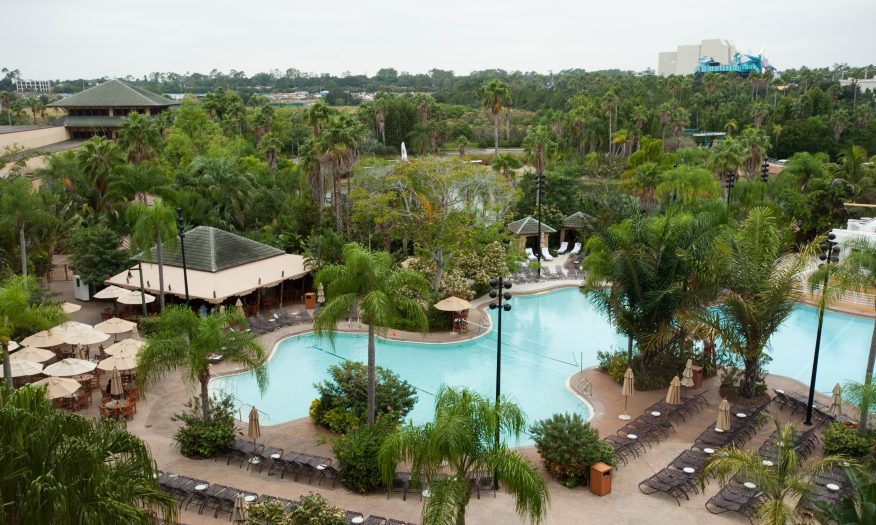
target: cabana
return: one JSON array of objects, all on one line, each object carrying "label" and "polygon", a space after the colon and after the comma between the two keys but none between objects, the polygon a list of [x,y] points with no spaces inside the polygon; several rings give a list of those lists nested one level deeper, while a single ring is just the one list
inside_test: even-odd
[{"label": "cabana", "polygon": [[517,237],[517,249],[521,252],[527,247],[532,247],[534,252],[538,253],[542,246],[548,246],[549,233],[557,233],[555,229],[541,222],[541,228],[542,236],[541,243],[537,242],[539,221],[531,217],[526,217],[510,223],[505,227]]},{"label": "cabana", "polygon": [[559,242],[561,243],[565,241],[570,243],[575,242],[582,242],[578,237],[578,232],[586,226],[586,221],[591,218],[585,213],[578,211],[564,218],[563,223],[559,232]]}]

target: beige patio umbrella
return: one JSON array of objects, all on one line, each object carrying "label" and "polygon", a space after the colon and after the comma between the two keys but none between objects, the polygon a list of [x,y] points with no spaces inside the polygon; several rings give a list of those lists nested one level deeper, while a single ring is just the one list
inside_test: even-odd
[{"label": "beige patio umbrella", "polygon": [[625,373],[623,382],[622,393],[624,397],[624,410],[623,414],[619,415],[619,419],[626,420],[631,419],[627,412],[628,399],[634,394],[634,375],[632,369],[628,368]]},{"label": "beige patio umbrella", "polygon": [[235,307],[237,308],[239,314],[242,315],[244,314],[243,305],[241,298],[238,298],[235,303]]},{"label": "beige patio umbrella", "polygon": [[136,356],[145,344],[146,342],[128,338],[118,342],[106,348],[104,351],[107,355],[121,355]]},{"label": "beige patio umbrella", "polygon": [[113,355],[101,361],[96,365],[99,370],[111,371],[116,368],[119,370],[128,370],[135,369],[137,365],[137,360],[136,356],[128,355],[118,355]]},{"label": "beige patio umbrella", "polygon": [[243,493],[238,493],[236,497],[231,520],[234,525],[245,525],[249,520],[245,497]]},{"label": "beige patio umbrella", "polygon": [[722,400],[719,406],[717,422],[716,423],[716,429],[724,431],[730,430],[730,405],[726,398]]},{"label": "beige patio umbrella", "polygon": [[249,423],[247,435],[255,442],[260,436],[260,428],[259,415],[257,410],[255,406],[253,406],[250,412],[249,417]]},{"label": "beige patio umbrella", "polygon": [[110,379],[110,395],[115,396],[120,396],[124,393],[122,380],[121,375],[118,368],[114,366]]},{"label": "beige patio umbrella", "polygon": [[325,297],[323,284],[319,282],[317,289],[317,301],[320,305],[321,304],[325,302]]},{"label": "beige patio umbrella", "polygon": [[136,325],[136,323],[115,317],[113,317],[94,326],[95,330],[108,334],[118,334],[132,331]]},{"label": "beige patio umbrella", "polygon": [[141,292],[138,290],[128,290],[117,298],[116,301],[121,304],[130,305],[141,305],[144,303],[149,304],[155,301],[155,297],[149,294],[145,294],[141,300]]},{"label": "beige patio umbrella", "polygon": [[90,327],[86,329],[80,329],[67,332],[64,336],[64,342],[73,345],[82,345],[86,346],[103,342],[109,338],[108,334],[96,330]]},{"label": "beige patio umbrella", "polygon": [[68,302],[64,302],[61,306],[62,310],[65,314],[69,314],[74,313],[78,311],[82,308],[81,305],[76,304]]},{"label": "beige patio umbrella", "polygon": [[[15,355],[10,355],[9,358],[11,367],[12,377],[25,377],[40,374],[43,370],[43,365],[39,363],[23,359],[18,359]],[[0,376],[4,376],[5,372],[4,367],[0,366]]]},{"label": "beige patio umbrella", "polygon": [[434,306],[434,308],[441,311],[456,312],[466,310],[471,307],[471,303],[463,299],[454,296],[450,296],[438,302]]},{"label": "beige patio umbrella", "polygon": [[63,337],[69,333],[76,331],[82,330],[93,329],[91,325],[85,323],[74,321],[67,321],[56,326],[51,329],[53,332],[57,333]]},{"label": "beige patio umbrella", "polygon": [[22,345],[43,348],[58,346],[64,342],[62,334],[49,330],[39,332],[27,337],[20,342]]},{"label": "beige patio umbrella", "polygon": [[48,377],[32,383],[32,386],[41,386],[45,385],[47,390],[47,398],[52,399],[68,396],[76,392],[81,386],[79,382],[70,378]]},{"label": "beige patio umbrella", "polygon": [[38,363],[42,363],[55,357],[55,353],[50,350],[35,347],[27,346],[25,347],[21,347],[12,354],[11,357]]},{"label": "beige patio umbrella", "polygon": [[829,412],[834,415],[842,415],[842,390],[840,385],[836,384],[832,390],[832,394],[831,404]]},{"label": "beige patio umbrella", "polygon": [[46,375],[60,377],[66,377],[80,375],[88,373],[94,370],[97,365],[90,361],[72,358],[67,358],[63,360],[50,365],[43,369],[42,373]]},{"label": "beige patio umbrella", "polygon": [[7,343],[7,348],[10,352],[15,350],[21,347],[16,341],[10,340],[8,344]]},{"label": "beige patio umbrella", "polygon": [[678,376],[674,376],[669,386],[665,400],[667,404],[676,405],[680,403],[680,382]]},{"label": "beige patio umbrella", "polygon": [[93,295],[92,297],[98,299],[115,299],[129,290],[113,285],[111,285]]},{"label": "beige patio umbrella", "polygon": [[681,385],[687,388],[691,388],[694,384],[693,380],[692,359],[688,359],[684,370],[682,376]]}]

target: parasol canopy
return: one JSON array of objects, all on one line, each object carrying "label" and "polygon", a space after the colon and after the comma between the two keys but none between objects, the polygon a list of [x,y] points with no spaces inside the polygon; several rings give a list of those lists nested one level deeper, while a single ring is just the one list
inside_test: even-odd
[{"label": "parasol canopy", "polygon": [[94,370],[97,365],[93,362],[80,359],[70,358],[66,358],[43,369],[42,373],[46,375],[60,377],[66,377],[80,375],[88,373]]},{"label": "parasol canopy", "polygon": [[81,386],[79,382],[71,378],[47,377],[31,384],[31,386],[46,386],[47,392],[47,397],[50,399],[54,399],[68,396],[76,392]]},{"label": "parasol canopy", "polygon": [[117,317],[113,317],[94,326],[94,329],[107,334],[117,334],[132,331],[137,324],[133,322],[124,320]]},{"label": "parasol canopy", "polygon": [[88,324],[75,321],[67,321],[60,324],[50,330],[57,333],[63,337],[68,333],[73,332],[79,330],[90,329],[94,328]]},{"label": "parasol canopy", "polygon": [[76,304],[68,302],[64,302],[61,306],[62,311],[66,314],[74,313],[78,311],[82,308],[81,305]]},{"label": "parasol canopy", "polygon": [[37,363],[42,363],[55,357],[55,353],[50,350],[35,347],[28,346],[24,347],[21,347],[10,356],[22,360],[31,361]]},{"label": "parasol canopy", "polygon": [[112,371],[115,367],[119,370],[128,370],[135,369],[137,365],[137,360],[136,356],[130,355],[120,355],[113,355],[99,362],[97,366],[98,369],[108,371]]},{"label": "parasol canopy", "polygon": [[100,343],[107,340],[110,336],[108,334],[98,331],[90,327],[86,329],[75,330],[67,332],[64,336],[64,342],[73,345],[83,345],[85,346]]},{"label": "parasol canopy", "polygon": [[688,388],[693,387],[694,383],[693,378],[692,359],[688,359],[684,370],[682,376],[681,385]]},{"label": "parasol canopy", "polygon": [[131,339],[125,339],[110,346],[103,351],[110,356],[121,355],[136,356],[145,344],[145,342],[143,341]]},{"label": "parasol canopy", "polygon": [[149,294],[143,294],[143,298],[141,298],[141,292],[137,290],[128,290],[117,298],[116,301],[121,304],[130,305],[142,305],[145,299],[146,305],[155,301],[155,297]]},{"label": "parasol canopy", "polygon": [[678,405],[680,402],[680,381],[677,375],[671,381],[665,400],[666,403],[672,405]]},{"label": "parasol canopy", "polygon": [[[27,360],[17,358],[13,355],[10,355],[9,358],[11,367],[12,377],[22,377],[40,374],[43,370],[43,366],[39,363]],[[0,365],[0,376],[5,375],[5,369]]]},{"label": "parasol canopy", "polygon": [[114,285],[111,285],[93,295],[92,297],[98,299],[115,299],[124,294],[128,292],[128,290]]},{"label": "parasol canopy", "polygon": [[59,333],[51,330],[47,330],[36,333],[22,340],[20,344],[42,348],[58,346],[64,342],[63,336]]},{"label": "parasol canopy", "polygon": [[466,310],[471,307],[471,303],[463,299],[454,296],[450,296],[440,301],[434,305],[434,308],[441,311],[456,312]]}]

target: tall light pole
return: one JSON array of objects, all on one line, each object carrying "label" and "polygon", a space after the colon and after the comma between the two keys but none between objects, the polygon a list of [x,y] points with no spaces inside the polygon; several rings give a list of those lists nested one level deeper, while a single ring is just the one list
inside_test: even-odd
[{"label": "tall light pole", "polygon": [[130,268],[128,272],[127,277],[128,279],[133,278],[132,271],[138,271],[140,283],[141,300],[142,306],[143,315],[145,318],[148,314],[145,299],[145,291],[143,275],[142,268],[142,262],[138,260],[138,268],[134,269]]},{"label": "tall light pole", "polygon": [[177,214],[177,221],[178,235],[180,240],[181,258],[182,258],[184,282],[185,297],[186,305],[189,306],[189,291],[187,277],[187,269],[185,253],[183,225],[182,208],[178,207],[176,208]]},{"label": "tall light pole", "polygon": [[[497,301],[490,302],[489,309],[498,309],[497,340],[496,390],[496,414],[498,418],[501,390],[501,345],[502,323],[502,315],[503,311],[511,311],[511,304],[502,303],[511,299],[511,292],[505,291],[512,287],[511,281],[505,281],[501,276],[490,280],[491,290],[488,295]],[[495,446],[498,451],[500,441],[500,429],[497,421],[495,432]],[[494,488],[498,490],[498,483],[497,478],[494,474]]]},{"label": "tall light pole", "polygon": [[829,269],[831,263],[836,263],[839,259],[839,249],[835,240],[835,234],[830,233],[826,242],[820,244],[820,248],[822,252],[819,256],[820,260],[825,261],[819,265],[826,269],[821,292],[821,299],[819,303],[818,321],[811,377],[807,406],[806,417],[804,424],[811,426],[814,401],[815,388],[822,330],[824,313],[826,306],[827,291],[830,273]]},{"label": "tall light pole", "polygon": [[765,195],[769,178],[769,165],[765,158],[761,165],[761,179],[763,183],[762,192],[762,203],[765,199]]},{"label": "tall light pole", "polygon": [[732,171],[728,171],[725,176],[725,186],[727,191],[726,198],[726,202],[728,209],[731,201],[731,192],[736,180],[736,174]]}]

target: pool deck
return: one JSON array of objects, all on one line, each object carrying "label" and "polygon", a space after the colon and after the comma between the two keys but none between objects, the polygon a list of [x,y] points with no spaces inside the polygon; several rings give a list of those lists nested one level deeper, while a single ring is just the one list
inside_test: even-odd
[{"label": "pool deck", "polygon": [[[704,508],[705,501],[718,490],[716,482],[707,486],[704,494],[695,495],[678,505],[670,498],[659,494],[646,496],[638,491],[638,483],[664,467],[681,451],[690,447],[698,434],[716,419],[718,401],[718,378],[709,378],[701,390],[712,405],[678,426],[671,437],[615,471],[611,495],[599,498],[584,488],[568,489],[550,478],[544,470],[534,446],[520,447],[519,451],[541,470],[548,483],[551,501],[545,524],[549,525],[598,523],[687,525],[721,523],[748,523],[744,518],[733,514],[713,515]],[[331,503],[345,509],[419,523],[422,504],[419,497],[413,495],[404,502],[398,494],[387,500],[386,494],[357,495],[341,487],[317,486],[252,471],[210,460],[193,460],[182,457],[171,439],[180,424],[169,419],[171,415],[182,411],[196,390],[179,374],[170,374],[159,383],[140,401],[135,419],[127,423],[128,429],[147,442],[160,469],[260,493],[293,499],[312,491],[320,493]],[[324,442],[329,434],[311,423],[307,417],[278,425],[263,427],[260,442],[285,449],[330,456],[330,446]],[[602,436],[613,433],[623,424],[616,416],[624,410],[620,387],[604,374],[592,368],[581,372],[593,384],[593,396],[588,398],[594,409],[592,423]],[[513,498],[500,490],[499,495],[472,499],[467,509],[468,522],[474,524],[527,523],[515,514]],[[398,331],[388,337],[435,343],[458,341],[477,336],[481,331],[474,329],[465,334],[417,334]],[[665,396],[665,391],[636,392],[629,401],[628,413],[634,416],[642,413],[646,407]],[[282,329],[260,338],[265,347],[271,349],[283,338],[311,331],[312,326],[306,324]],[[551,281],[544,283],[519,285],[511,289],[512,293],[537,293],[560,287],[576,286],[577,281]],[[69,317],[75,321],[98,323],[101,303],[91,302]],[[181,512],[180,522],[192,525],[225,523],[228,518],[224,515],[217,519],[190,511]],[[771,387],[806,393],[806,386],[785,377],[770,376],[766,379]],[[470,318],[475,324],[485,319],[482,309],[490,301],[487,296],[473,301],[475,307]],[[768,424],[747,444],[747,448],[757,448],[772,430]],[[212,368],[215,376],[235,372],[231,367],[221,364]],[[364,326],[341,324],[340,329],[353,332],[364,331]],[[97,402],[81,415],[97,417]],[[314,378],[294,378],[289,379],[312,382]],[[788,419],[787,413],[779,413],[780,418]]]}]

